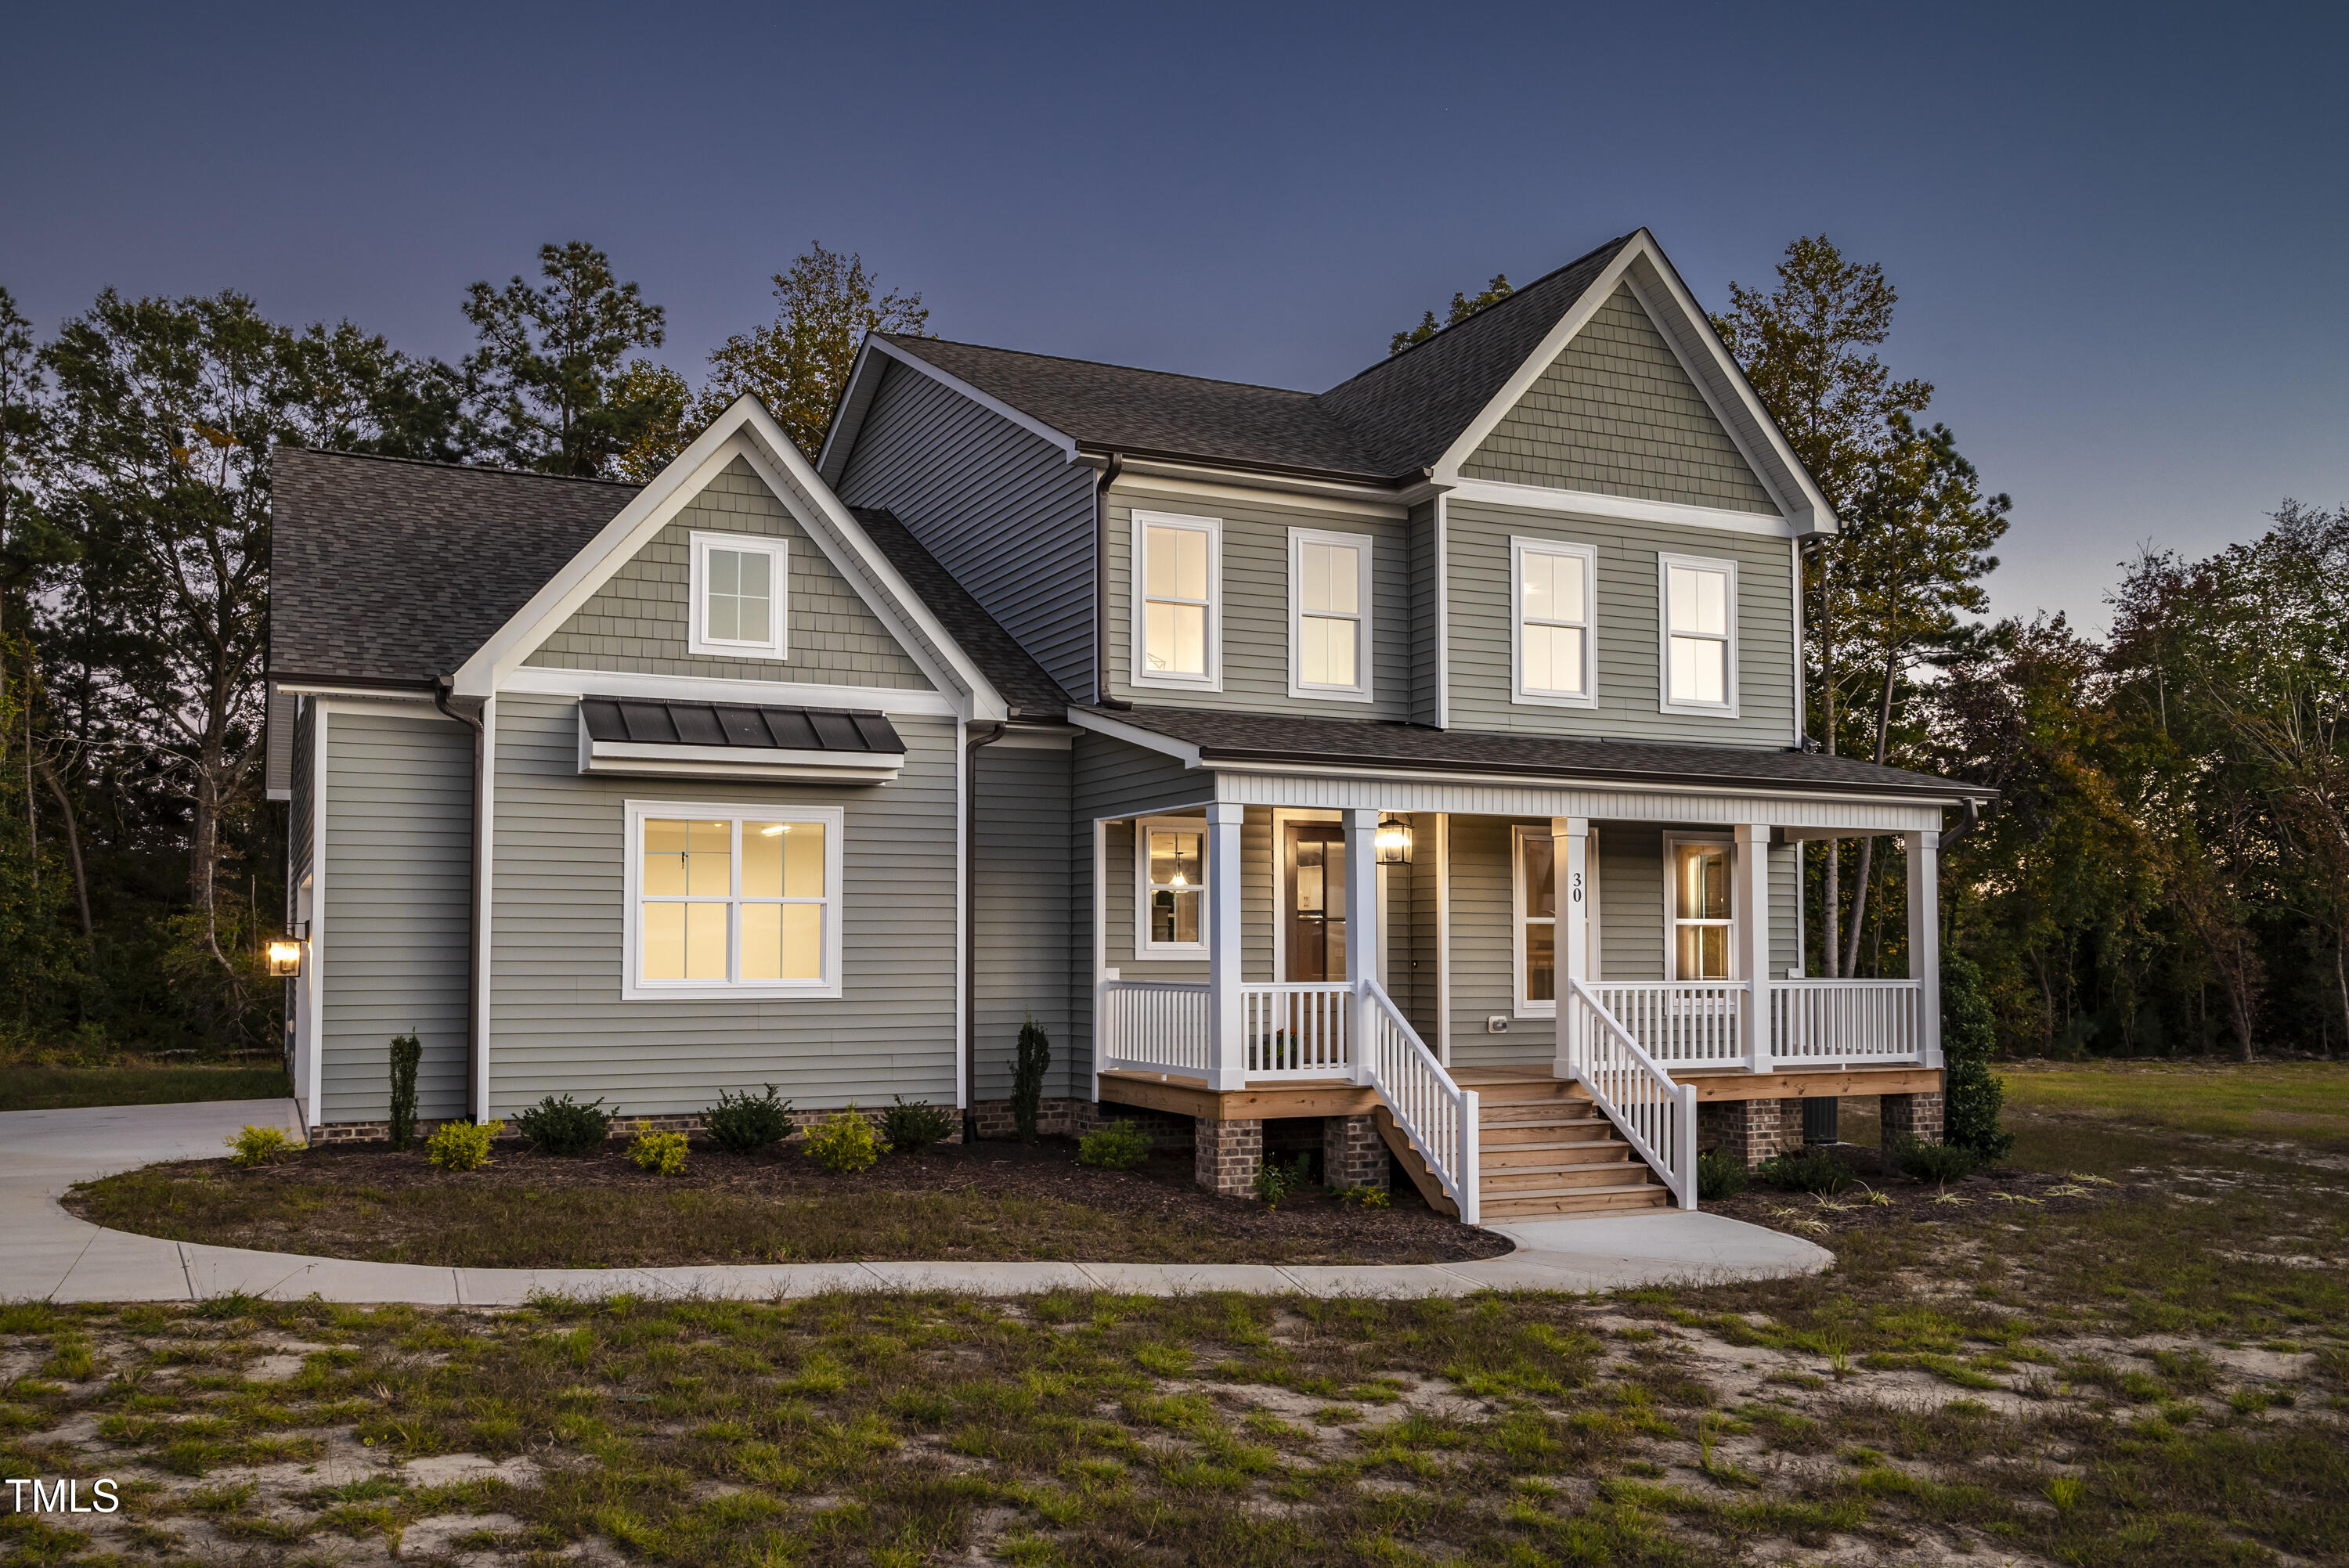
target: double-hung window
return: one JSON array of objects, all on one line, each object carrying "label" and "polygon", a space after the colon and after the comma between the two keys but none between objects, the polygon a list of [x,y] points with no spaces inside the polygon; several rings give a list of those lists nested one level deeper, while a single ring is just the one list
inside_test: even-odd
[{"label": "double-hung window", "polygon": [[693,531],[690,535],[690,651],[710,656],[781,659],[787,656],[786,624],[787,541],[773,537]]},{"label": "double-hung window", "polygon": [[1662,710],[1737,716],[1736,629],[1736,574],[1734,562],[1664,554],[1660,556],[1661,621]]},{"label": "double-hung window", "polygon": [[1596,706],[1593,631],[1597,555],[1593,548],[1544,538],[1512,538],[1514,699],[1520,704],[1578,707]]},{"label": "double-hung window", "polygon": [[1554,1016],[1557,994],[1557,844],[1548,828],[1520,825],[1513,829],[1515,932],[1516,1010],[1519,1016]]},{"label": "double-hung window", "polygon": [[1671,978],[1684,981],[1730,979],[1733,923],[1733,853],[1732,844],[1718,841],[1666,837],[1670,879],[1668,908],[1671,930]]},{"label": "double-hung window", "polygon": [[760,995],[839,995],[843,810],[835,807],[747,807],[631,801],[626,806],[628,942],[624,995],[630,999]]},{"label": "double-hung window", "polygon": [[1221,689],[1220,583],[1220,519],[1135,511],[1133,515],[1135,620],[1132,680],[1133,685]]},{"label": "double-hung window", "polygon": [[1206,822],[1200,818],[1146,819],[1137,823],[1137,955],[1196,956],[1206,952],[1205,923],[1206,886]]},{"label": "double-hung window", "polygon": [[1289,534],[1290,696],[1371,701],[1371,613],[1373,542],[1371,536],[1293,528]]}]

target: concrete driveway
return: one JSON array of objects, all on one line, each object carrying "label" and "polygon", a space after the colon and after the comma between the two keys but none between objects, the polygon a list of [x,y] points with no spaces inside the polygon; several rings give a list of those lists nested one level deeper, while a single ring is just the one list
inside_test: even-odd
[{"label": "concrete driveway", "polygon": [[574,1295],[678,1294],[764,1299],[840,1290],[951,1290],[994,1295],[1095,1289],[1162,1295],[1213,1291],[1408,1298],[1518,1288],[1589,1292],[1680,1283],[1714,1283],[1818,1273],[1834,1261],[1823,1247],[1776,1232],[1703,1212],[1660,1211],[1492,1227],[1519,1248],[1506,1256],[1463,1264],[1378,1266],[1009,1263],[861,1263],[595,1270],[465,1269],[326,1259],[170,1242],[99,1228],[65,1213],[57,1202],[71,1184],[165,1160],[219,1156],[227,1139],[246,1123],[279,1125],[301,1136],[293,1101],[265,1100],[0,1113],[0,1298],[74,1301],[194,1300],[232,1292],[352,1303],[514,1305],[541,1292]]}]

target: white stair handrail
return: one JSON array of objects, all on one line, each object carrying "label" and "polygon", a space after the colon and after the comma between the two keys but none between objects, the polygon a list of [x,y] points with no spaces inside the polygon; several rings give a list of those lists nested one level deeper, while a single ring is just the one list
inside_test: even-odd
[{"label": "white stair handrail", "polygon": [[1366,976],[1357,983],[1365,1018],[1356,1060],[1443,1190],[1455,1203],[1462,1223],[1480,1223],[1478,1124],[1479,1095],[1458,1086],[1375,980]]},{"label": "white stair handrail", "polygon": [[1696,1208],[1696,1105],[1694,1086],[1677,1083],[1579,978],[1568,978],[1568,1057],[1569,1076],[1581,1084],[1625,1139],[1663,1180],[1681,1209]]}]

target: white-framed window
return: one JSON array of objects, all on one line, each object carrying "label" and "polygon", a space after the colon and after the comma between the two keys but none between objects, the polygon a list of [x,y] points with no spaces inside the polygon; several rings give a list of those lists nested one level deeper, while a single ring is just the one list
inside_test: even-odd
[{"label": "white-framed window", "polygon": [[1135,824],[1137,906],[1134,946],[1137,956],[1198,957],[1206,954],[1207,886],[1206,823],[1203,817],[1145,818]]},{"label": "white-framed window", "polygon": [[1372,536],[1296,528],[1289,531],[1290,696],[1367,702],[1372,699],[1371,663],[1373,543]]},{"label": "white-framed window", "polygon": [[1734,846],[1727,838],[1667,835],[1663,841],[1666,866],[1667,977],[1677,981],[1733,979],[1734,921]]},{"label": "white-framed window", "polygon": [[1513,938],[1515,1016],[1529,1017],[1556,1016],[1558,976],[1557,844],[1548,827],[1519,824],[1512,829]]},{"label": "white-framed window", "polygon": [[1515,701],[1521,704],[1568,707],[1596,707],[1595,653],[1596,552],[1594,547],[1543,538],[1512,537],[1512,648]]},{"label": "white-framed window", "polygon": [[786,658],[787,542],[781,537],[697,531],[689,533],[690,572],[689,646],[693,654],[723,657]]},{"label": "white-framed window", "polygon": [[1136,511],[1133,515],[1133,639],[1132,685],[1221,690],[1221,519]]},{"label": "white-framed window", "polygon": [[759,996],[840,996],[843,811],[839,808],[771,803],[759,806],[631,800],[626,803],[626,909],[623,995],[629,1000]]},{"label": "white-framed window", "polygon": [[1736,646],[1737,585],[1735,562],[1660,553],[1661,708],[1664,711],[1737,716]]}]

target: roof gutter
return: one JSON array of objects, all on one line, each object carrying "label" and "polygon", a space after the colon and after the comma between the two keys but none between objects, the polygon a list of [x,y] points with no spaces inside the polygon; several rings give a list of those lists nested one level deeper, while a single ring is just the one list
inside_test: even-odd
[{"label": "roof gutter", "polygon": [[1109,531],[1106,493],[1123,469],[1124,455],[1118,451],[1108,452],[1094,486],[1095,526],[1095,627],[1093,705],[1111,709],[1131,709],[1132,704],[1111,696],[1109,690],[1109,598],[1107,561]]},{"label": "roof gutter", "polygon": [[976,1054],[978,1025],[976,995],[978,785],[978,753],[1003,738],[1009,727],[1006,722],[995,721],[984,735],[973,734],[966,742],[964,775],[965,808],[964,841],[962,1087],[963,1137],[966,1143],[977,1142],[976,1092]]},{"label": "roof gutter", "polygon": [[480,951],[481,937],[484,836],[482,832],[486,781],[486,730],[480,707],[469,714],[453,707],[454,676],[442,674],[431,681],[433,704],[443,716],[466,726],[471,733],[471,918],[469,923],[466,965],[467,1068],[467,1102],[469,1118],[479,1125],[488,1115],[483,1066],[486,1060],[485,1020],[479,993]]},{"label": "roof gutter", "polygon": [[1121,465],[1126,459],[1166,462],[1236,473],[1267,475],[1322,481],[1368,489],[1393,490],[1418,480],[1419,473],[1398,477],[1322,469],[1307,466],[1222,458],[1177,450],[1123,447],[1113,449],[1079,441],[1078,452],[1094,457],[1106,456]]}]

